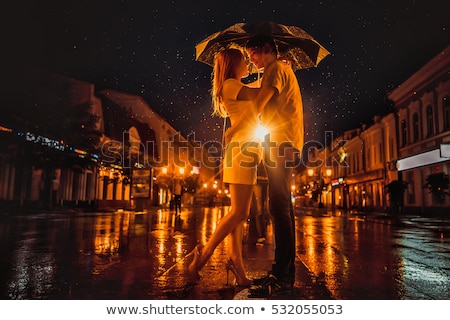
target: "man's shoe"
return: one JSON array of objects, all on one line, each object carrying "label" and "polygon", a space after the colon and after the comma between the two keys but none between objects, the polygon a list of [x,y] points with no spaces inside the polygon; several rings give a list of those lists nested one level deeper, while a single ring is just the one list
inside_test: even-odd
[{"label": "man's shoe", "polygon": [[[284,282],[279,280],[273,275],[269,275],[264,281],[260,281],[261,283],[257,285],[254,285],[249,288],[250,297],[258,298],[262,298],[275,297],[290,294],[292,293],[293,287],[291,283]],[[259,280],[261,279],[256,279]]]},{"label": "man's shoe", "polygon": [[254,278],[253,281],[253,286],[256,286],[261,285],[269,281],[271,277],[274,277],[271,271],[269,271],[267,275],[261,278]]}]

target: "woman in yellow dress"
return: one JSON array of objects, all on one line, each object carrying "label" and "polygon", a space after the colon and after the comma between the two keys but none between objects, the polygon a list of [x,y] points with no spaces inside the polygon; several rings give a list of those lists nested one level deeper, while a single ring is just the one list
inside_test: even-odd
[{"label": "woman in yellow dress", "polygon": [[230,257],[226,265],[228,270],[235,274],[237,286],[249,286],[253,283],[246,275],[242,255],[243,225],[249,214],[252,197],[253,187],[256,182],[257,172],[257,166],[260,161],[260,155],[261,151],[260,144],[254,136],[254,132],[258,123],[257,110],[254,100],[258,93],[259,89],[242,84],[241,79],[248,75],[248,65],[242,52],[237,49],[227,49],[222,51],[217,55],[213,72],[212,89],[212,98],[214,110],[214,114],[230,118],[231,128],[227,130],[226,139],[227,144],[223,164],[223,182],[230,184],[231,206],[229,213],[223,217],[209,240],[204,246],[198,245],[194,250],[194,258],[187,270],[195,276],[207,262],[217,246],[229,234],[231,238]]}]

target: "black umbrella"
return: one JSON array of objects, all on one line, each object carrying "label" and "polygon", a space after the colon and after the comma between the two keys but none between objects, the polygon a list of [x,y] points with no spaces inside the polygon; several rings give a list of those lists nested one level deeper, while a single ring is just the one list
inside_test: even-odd
[{"label": "black umbrella", "polygon": [[317,66],[319,62],[330,53],[311,36],[301,28],[294,26],[288,26],[268,21],[260,23],[237,23],[222,31],[217,32],[209,36],[196,45],[196,60],[207,64],[213,67],[215,55],[223,49],[233,47],[244,48],[248,39],[255,35],[270,35],[274,40],[278,49],[279,55],[290,60],[293,70],[304,69]]}]

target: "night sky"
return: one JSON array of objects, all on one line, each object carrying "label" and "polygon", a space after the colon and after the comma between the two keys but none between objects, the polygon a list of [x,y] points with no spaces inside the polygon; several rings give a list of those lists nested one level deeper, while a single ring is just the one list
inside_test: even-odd
[{"label": "night sky", "polygon": [[296,72],[302,91],[306,124],[306,139],[322,141],[327,130],[337,135],[345,130],[360,127],[362,123],[372,124],[373,115],[386,115],[389,109],[385,100],[387,93],[399,85],[449,44],[449,2],[428,0],[408,1],[401,0],[375,1],[364,0],[322,1],[318,0],[308,1],[192,1],[180,0],[151,2],[147,1],[113,0],[59,1],[17,1],[4,6],[1,22],[3,61],[10,65],[35,65],[56,73],[95,84],[96,90],[113,89],[143,96],[150,106],[184,135],[194,132],[197,140],[220,139],[223,122],[220,118],[211,116],[210,81],[211,67],[195,61],[195,45],[208,35],[238,22],[260,22],[269,20],[288,25],[296,25],[305,30],[332,53],[315,68]]}]

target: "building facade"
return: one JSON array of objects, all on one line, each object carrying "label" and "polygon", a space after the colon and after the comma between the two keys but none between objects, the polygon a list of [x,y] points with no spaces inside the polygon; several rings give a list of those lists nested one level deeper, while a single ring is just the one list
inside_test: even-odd
[{"label": "building facade", "polygon": [[[102,101],[105,114],[116,114],[126,112],[128,118],[138,121],[152,131],[152,136],[135,133],[135,144],[141,152],[141,156],[136,159],[137,163],[130,164],[131,169],[150,168],[150,202],[154,205],[169,205],[173,197],[173,191],[176,181],[180,181],[187,189],[183,200],[185,204],[194,204],[194,199],[200,191],[203,184],[213,179],[215,168],[208,163],[207,153],[199,142],[191,140],[182,135],[162,117],[151,109],[147,102],[139,96],[113,90],[102,90],[96,94]],[[123,134],[130,131],[131,126],[123,125],[113,125],[120,128],[115,135],[110,132],[111,141],[117,141],[125,145]],[[112,120],[107,122],[109,127],[113,126],[112,116],[108,116]],[[193,190],[193,184],[199,186]],[[132,195],[128,197],[132,199]]]},{"label": "building facade", "polygon": [[[96,182],[98,154],[91,153],[89,141],[94,141],[103,130],[102,112],[100,100],[94,96],[94,86],[88,83],[38,70],[30,70],[24,75],[18,76],[5,87],[5,93],[1,95],[2,118],[0,122],[0,138],[2,147],[0,149],[0,201],[4,202],[4,206],[20,207],[25,205],[50,207],[67,203],[79,203],[92,204],[96,194]],[[69,131],[78,126],[78,136],[72,138]],[[84,145],[72,144],[81,141]],[[28,88],[24,93],[21,88]]]},{"label": "building facade", "polygon": [[450,155],[445,154],[445,146],[450,144],[450,81],[449,77],[450,65],[450,46],[440,53],[398,87],[389,94],[389,99],[393,101],[398,114],[398,125],[397,129],[398,141],[398,155],[397,168],[400,179],[406,182],[407,187],[404,204],[410,211],[425,212],[434,212],[450,208],[450,199],[447,195],[440,201],[426,186],[429,175],[437,175],[448,176],[450,169]]},{"label": "building facade", "polygon": [[[335,139],[332,143],[317,152],[317,157],[322,160],[306,162],[306,168],[300,172],[297,181],[311,181],[310,169],[314,167],[315,176],[322,178],[322,184],[311,185],[310,189],[319,187],[326,206],[362,210],[387,210],[392,207],[391,195],[387,193],[387,187],[393,182],[404,183],[405,189],[402,205],[405,211],[424,213],[441,211],[446,212],[450,207],[450,198],[448,194],[448,177],[450,170],[450,84],[449,76],[450,68],[450,48],[449,46],[388,95],[388,99],[392,101],[395,112],[381,117],[375,115],[373,124],[360,128],[349,130]],[[436,184],[436,177],[440,185],[433,189],[433,183]],[[317,169],[317,163],[323,164]]]}]

